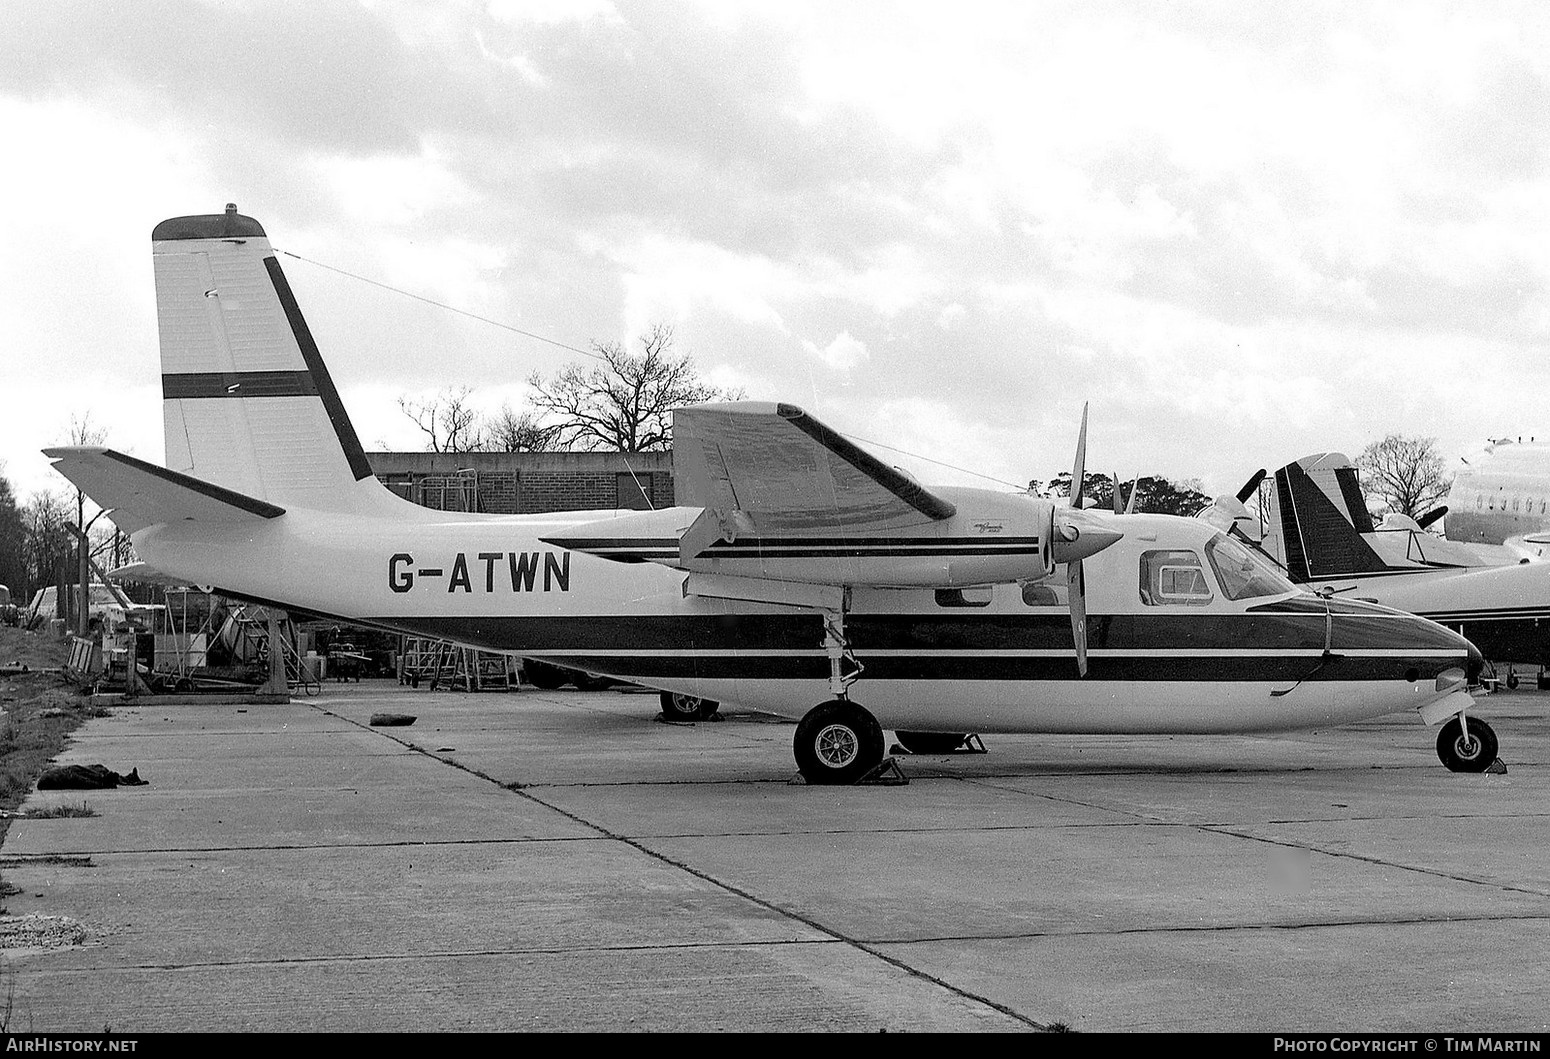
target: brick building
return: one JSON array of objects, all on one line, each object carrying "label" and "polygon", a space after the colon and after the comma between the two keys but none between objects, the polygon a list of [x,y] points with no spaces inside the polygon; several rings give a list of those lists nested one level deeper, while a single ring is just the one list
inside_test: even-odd
[{"label": "brick building", "polygon": [[416,503],[435,509],[503,514],[622,508],[632,509],[663,508],[675,504],[671,453],[563,452],[521,453],[472,452],[456,453],[412,452],[379,452],[366,454],[376,477],[396,493]]}]

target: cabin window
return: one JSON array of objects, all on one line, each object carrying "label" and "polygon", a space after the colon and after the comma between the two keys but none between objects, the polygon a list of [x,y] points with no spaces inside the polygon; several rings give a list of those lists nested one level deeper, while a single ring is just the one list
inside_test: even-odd
[{"label": "cabin window", "polygon": [[937,605],[945,607],[984,607],[989,605],[992,599],[993,591],[989,585],[962,589],[937,589],[934,594]]},{"label": "cabin window", "polygon": [[1150,605],[1205,605],[1212,601],[1212,592],[1199,556],[1191,550],[1153,550],[1142,553],[1140,564],[1140,593],[1143,603]]},{"label": "cabin window", "polygon": [[1034,583],[1030,582],[1022,585],[1021,592],[1023,602],[1030,606],[1051,606],[1060,605],[1060,598],[1052,587],[1046,584]]}]

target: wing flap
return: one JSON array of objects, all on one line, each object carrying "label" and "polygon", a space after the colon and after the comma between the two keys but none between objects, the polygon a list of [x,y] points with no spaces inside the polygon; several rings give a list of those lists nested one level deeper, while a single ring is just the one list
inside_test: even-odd
[{"label": "wing flap", "polygon": [[747,513],[760,531],[819,532],[873,530],[919,525],[952,517],[955,505],[930,492],[905,474],[885,464],[795,406],[765,402],[738,402],[678,409],[674,413],[674,480],[680,504]]},{"label": "wing flap", "polygon": [[193,521],[231,524],[280,516],[284,508],[102,447],[68,447],[43,450],[54,462],[54,467],[100,506],[109,510],[117,527],[131,533],[150,525],[179,521]]}]

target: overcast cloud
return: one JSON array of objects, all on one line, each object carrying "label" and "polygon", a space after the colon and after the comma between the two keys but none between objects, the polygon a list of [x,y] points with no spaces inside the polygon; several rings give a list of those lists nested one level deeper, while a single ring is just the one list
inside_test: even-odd
[{"label": "overcast cloud", "polygon": [[[843,432],[1013,483],[1068,468],[1083,400],[1092,402],[1089,468],[1202,479],[1208,492],[1233,491],[1253,470],[1331,448],[1353,453],[1389,431],[1438,436],[1450,457],[1500,435],[1546,436],[1550,258],[1550,10],[1537,3],[1409,3],[645,3],[580,0],[51,3],[0,7],[0,116],[8,161],[0,173],[0,334],[5,342],[0,460],[21,492],[60,484],[37,453],[88,412],[114,445],[155,461],[163,456],[149,230],[164,217],[238,207],[261,221],[278,248],[582,348],[666,323],[713,381],[804,406]],[[367,447],[418,447],[396,397],[464,384],[491,411],[575,356],[289,257],[282,260]],[[929,462],[883,452],[927,481],[975,481]]]}]

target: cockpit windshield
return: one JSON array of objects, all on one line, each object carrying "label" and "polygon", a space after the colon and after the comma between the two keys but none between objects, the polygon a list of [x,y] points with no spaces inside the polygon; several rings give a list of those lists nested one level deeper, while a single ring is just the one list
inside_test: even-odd
[{"label": "cockpit windshield", "polygon": [[1206,544],[1206,554],[1215,572],[1224,595],[1233,600],[1284,594],[1297,589],[1270,561],[1241,542],[1219,532]]}]

